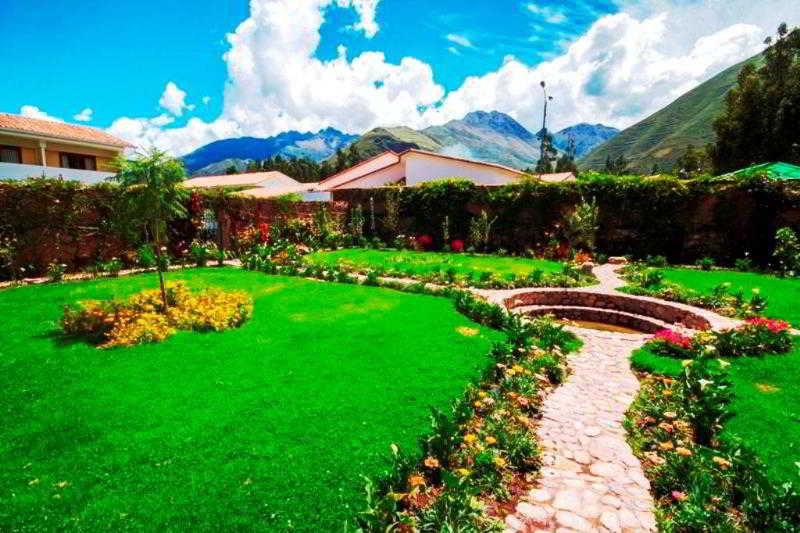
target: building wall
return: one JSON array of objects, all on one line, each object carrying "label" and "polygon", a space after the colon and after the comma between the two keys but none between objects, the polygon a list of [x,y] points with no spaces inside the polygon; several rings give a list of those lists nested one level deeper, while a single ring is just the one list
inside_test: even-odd
[{"label": "building wall", "polygon": [[491,166],[478,163],[474,163],[410,152],[403,156],[406,173],[406,185],[413,186],[425,182],[448,178],[466,178],[478,185],[502,185],[519,180],[519,175],[513,172]]},{"label": "building wall", "polygon": [[[65,152],[96,157],[97,171],[112,172],[111,163],[121,151],[110,149],[101,149],[56,142],[46,142],[46,162],[48,167],[60,168],[60,153]],[[21,147],[22,164],[33,165],[42,165],[39,140],[3,134],[0,137],[0,145]]]},{"label": "building wall", "polygon": [[405,177],[405,166],[401,161],[395,164],[374,173],[365,178],[356,180],[351,184],[342,185],[339,189],[364,188],[369,188],[382,187],[396,183]]},{"label": "building wall", "polygon": [[389,152],[350,168],[344,171],[337,176],[324,181],[320,184],[324,188],[331,188],[369,173],[395,163],[399,159],[396,154]]}]

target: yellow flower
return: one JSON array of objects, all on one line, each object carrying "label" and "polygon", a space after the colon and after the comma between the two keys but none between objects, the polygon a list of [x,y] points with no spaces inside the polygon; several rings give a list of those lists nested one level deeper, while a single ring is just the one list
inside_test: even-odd
[{"label": "yellow flower", "polygon": [[466,477],[470,475],[471,473],[472,472],[468,469],[464,468],[459,468],[455,470],[456,474],[460,477]]},{"label": "yellow flower", "polygon": [[497,443],[497,439],[492,436],[487,436],[485,440],[486,444],[489,445],[493,445]]},{"label": "yellow flower", "polygon": [[493,461],[496,466],[502,468],[506,466],[507,465],[507,461],[502,457],[498,456],[496,456]]},{"label": "yellow flower", "polygon": [[477,440],[477,436],[473,434],[467,434],[464,438],[464,442],[467,444],[472,444],[476,442]]},{"label": "yellow flower", "polygon": [[675,452],[679,455],[685,457],[691,456],[693,455],[692,451],[684,447],[676,447]]},{"label": "yellow flower", "polygon": [[722,469],[726,469],[732,466],[731,462],[721,457],[717,456],[716,456],[711,460]]}]

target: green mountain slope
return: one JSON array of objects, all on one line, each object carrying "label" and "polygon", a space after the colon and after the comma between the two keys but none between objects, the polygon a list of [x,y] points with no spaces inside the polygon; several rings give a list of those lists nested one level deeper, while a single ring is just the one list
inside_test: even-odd
[{"label": "green mountain slope", "polygon": [[356,141],[355,145],[361,158],[366,159],[377,155],[387,150],[398,152],[413,148],[436,152],[442,150],[442,145],[436,140],[421,132],[403,126],[387,128],[379,127],[367,132]]},{"label": "green mountain slope", "polygon": [[684,153],[688,144],[701,147],[714,141],[713,122],[723,109],[725,95],[736,83],[738,74],[745,64],[752,61],[758,61],[760,56],[756,56],[727,69],[683,95],[664,108],[625,130],[615,137],[595,148],[579,162],[579,169],[584,170],[602,170],[609,155],[613,158],[623,155],[629,161],[631,170],[647,173],[656,165],[663,171],[671,170],[679,157]]}]

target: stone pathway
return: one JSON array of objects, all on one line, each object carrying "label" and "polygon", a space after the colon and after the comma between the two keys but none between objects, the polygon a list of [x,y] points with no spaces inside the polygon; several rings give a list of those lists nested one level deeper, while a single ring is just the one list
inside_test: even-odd
[{"label": "stone pathway", "polygon": [[568,357],[572,373],[566,382],[547,397],[543,406],[543,417],[537,431],[543,450],[544,463],[538,486],[527,494],[517,506],[516,513],[506,518],[507,533],[591,531],[627,532],[640,531],[657,531],[653,510],[654,504],[640,463],[627,443],[622,421],[639,388],[639,382],[629,367],[629,354],[649,337],[642,335],[631,335],[574,328],[574,332],[584,341],[583,349]]}]

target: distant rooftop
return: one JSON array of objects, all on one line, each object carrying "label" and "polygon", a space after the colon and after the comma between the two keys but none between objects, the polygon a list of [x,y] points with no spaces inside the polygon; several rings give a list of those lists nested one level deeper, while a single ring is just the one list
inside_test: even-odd
[{"label": "distant rooftop", "polygon": [[0,113],[0,131],[9,131],[22,134],[35,135],[51,138],[62,139],[66,141],[76,141],[113,147],[124,148],[132,146],[127,142],[96,128],[49,120],[37,119],[4,113]]}]

